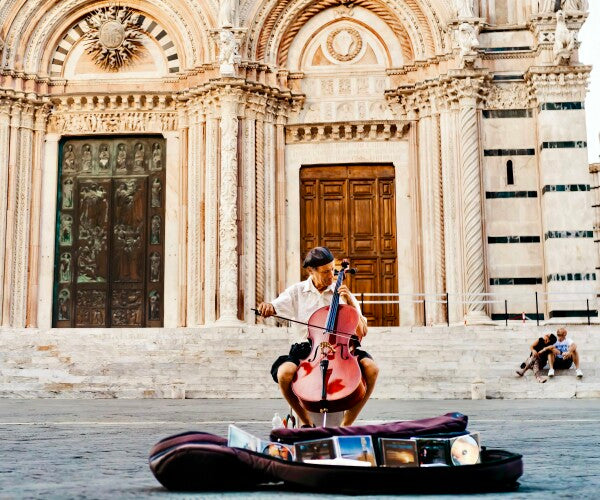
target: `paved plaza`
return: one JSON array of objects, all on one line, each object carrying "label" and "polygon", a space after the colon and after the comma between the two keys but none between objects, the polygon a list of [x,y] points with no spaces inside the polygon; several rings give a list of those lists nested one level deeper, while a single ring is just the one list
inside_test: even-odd
[{"label": "paved plaza", "polygon": [[[316,498],[320,495],[286,494],[271,490],[253,493],[172,494],[167,491],[154,479],[147,465],[149,448],[161,438],[186,430],[203,430],[225,435],[228,423],[235,423],[255,434],[267,434],[274,411],[285,412],[285,406],[278,400],[14,400],[2,399],[0,405],[0,499],[43,498],[177,498]],[[505,449],[523,454],[525,471],[519,491],[514,493],[469,496],[469,498],[545,499],[552,498],[597,498],[600,490],[600,455],[598,451],[598,429],[600,425],[600,400],[548,400],[418,401],[374,400],[367,405],[362,416],[367,421],[422,418],[458,410],[470,416],[470,430],[481,430],[483,445]]]}]

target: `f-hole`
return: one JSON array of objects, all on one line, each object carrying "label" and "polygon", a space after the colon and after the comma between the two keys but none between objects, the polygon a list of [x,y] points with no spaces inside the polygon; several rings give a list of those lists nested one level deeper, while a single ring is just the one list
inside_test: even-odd
[{"label": "f-hole", "polygon": [[513,185],[514,183],[513,160],[508,160],[506,165],[506,169],[507,185]]}]

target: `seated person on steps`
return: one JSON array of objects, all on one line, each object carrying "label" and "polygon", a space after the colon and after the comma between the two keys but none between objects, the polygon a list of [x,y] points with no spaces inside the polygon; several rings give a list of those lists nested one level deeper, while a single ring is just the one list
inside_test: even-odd
[{"label": "seated person on steps", "polygon": [[546,364],[550,353],[553,349],[553,345],[556,343],[557,339],[554,334],[545,334],[544,336],[537,339],[530,347],[531,355],[525,362],[521,364],[521,369],[515,372],[521,377],[525,374],[528,369],[533,369],[534,374],[538,382],[543,383],[547,382],[547,377],[543,377],[541,374],[541,370]]},{"label": "seated person on steps", "polygon": [[553,346],[553,348],[549,355],[548,361],[550,368],[548,374],[549,377],[553,377],[555,373],[555,369],[559,370],[564,369],[569,369],[574,362],[575,365],[577,378],[582,378],[583,374],[580,368],[580,362],[576,344],[569,338],[567,338],[567,330],[564,328],[559,328],[557,332],[558,341]]},{"label": "seated person on steps", "polygon": [[[335,287],[334,276],[334,255],[325,247],[316,247],[307,253],[302,266],[310,273],[308,279],[289,287],[270,303],[262,302],[257,309],[263,317],[276,315],[307,323],[313,313],[321,307],[331,304]],[[291,385],[301,360],[307,357],[311,351],[311,346],[304,335],[303,342],[292,345],[289,354],[278,357],[271,369],[271,374],[274,380],[278,384],[283,395],[304,425],[313,425],[310,415],[293,392]],[[357,340],[353,341],[354,353],[357,357],[366,385],[366,394],[362,401],[344,413],[342,425],[347,426],[352,424],[369,398],[374,388],[378,373],[378,368],[370,355],[360,348],[360,342],[367,332],[366,320],[360,312],[360,306],[346,285],[342,285],[339,289],[340,302],[354,306],[359,311],[360,319],[356,331]]]}]

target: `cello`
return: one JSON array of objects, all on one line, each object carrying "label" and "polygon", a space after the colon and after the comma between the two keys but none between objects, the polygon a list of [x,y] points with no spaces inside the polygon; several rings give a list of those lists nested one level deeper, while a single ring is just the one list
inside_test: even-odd
[{"label": "cello", "polygon": [[357,357],[350,350],[350,344],[359,321],[359,313],[353,306],[340,303],[339,289],[347,273],[354,274],[356,270],[347,270],[349,263],[345,258],[338,274],[331,305],[322,307],[313,313],[308,322],[308,337],[311,342],[311,354],[300,363],[292,384],[292,389],[302,405],[308,411],[325,413],[349,410],[364,398],[366,387]]}]

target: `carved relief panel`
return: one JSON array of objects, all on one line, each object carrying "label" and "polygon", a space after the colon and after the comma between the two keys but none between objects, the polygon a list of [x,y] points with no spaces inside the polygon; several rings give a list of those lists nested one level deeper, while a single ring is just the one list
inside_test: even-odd
[{"label": "carved relief panel", "polygon": [[129,327],[162,326],[164,227],[165,142],[162,137],[69,138],[62,144],[59,165],[59,178],[55,273],[54,327]]}]

